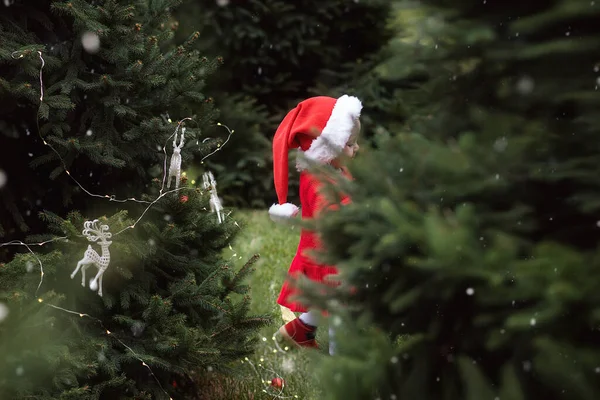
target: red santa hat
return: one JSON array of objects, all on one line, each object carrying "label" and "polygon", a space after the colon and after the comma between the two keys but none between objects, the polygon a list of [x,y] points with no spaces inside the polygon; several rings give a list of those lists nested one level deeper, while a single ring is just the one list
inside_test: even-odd
[{"label": "red santa hat", "polygon": [[[276,131],[273,141],[274,182],[279,204],[273,204],[268,211],[272,219],[294,217],[299,211],[297,206],[287,202],[288,188],[288,170],[289,150],[298,149],[309,160],[325,165],[340,155],[350,136],[356,121],[360,116],[362,105],[358,98],[345,95],[337,99],[323,96],[310,98],[301,102],[287,114]],[[299,169],[305,167],[300,159],[298,165]]]}]

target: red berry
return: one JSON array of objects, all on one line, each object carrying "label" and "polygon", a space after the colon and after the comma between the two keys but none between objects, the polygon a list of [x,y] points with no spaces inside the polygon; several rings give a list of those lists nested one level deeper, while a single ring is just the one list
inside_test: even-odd
[{"label": "red berry", "polygon": [[189,199],[187,195],[182,195],[180,198],[180,202],[182,203],[186,203]]}]

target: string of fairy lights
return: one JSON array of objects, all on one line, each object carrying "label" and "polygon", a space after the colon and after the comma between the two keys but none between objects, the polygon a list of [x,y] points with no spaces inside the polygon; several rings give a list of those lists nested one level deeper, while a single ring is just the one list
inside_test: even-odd
[{"label": "string of fairy lights", "polygon": [[[118,200],[115,195],[93,193],[86,188],[74,177],[60,153],[47,141],[42,137],[39,122],[39,116],[36,120],[38,134],[44,145],[48,146],[58,157],[65,172],[85,194],[92,197],[106,199],[112,202],[124,203],[129,201],[148,205],[133,223],[113,234],[116,236],[130,229],[134,229],[152,207],[163,198],[170,194],[185,190],[196,190],[195,188],[181,187],[165,191],[165,183],[167,172],[167,154],[166,150],[168,141],[179,132],[179,130],[186,121],[195,121],[190,117],[184,118],[178,122],[174,132],[166,141],[162,149],[164,153],[163,179],[161,188],[158,197],[151,201],[143,200],[132,197]],[[103,325],[101,320],[88,314],[46,303],[40,296],[37,301],[57,310],[70,314],[77,315],[82,318],[88,318],[98,323],[108,336],[114,339],[122,346],[147,369],[162,391],[172,400],[172,398],[162,385],[150,366],[129,346],[117,337]],[[36,246],[40,247],[53,242],[68,240],[66,235],[36,243],[26,243],[20,240],[14,240],[0,244],[0,248],[7,246],[23,246],[38,261],[40,272],[40,280],[35,292],[36,298],[44,280],[44,270],[42,261],[31,248]],[[41,64],[39,72],[40,94],[39,100],[41,108],[44,100],[44,92],[43,71],[45,64],[42,52],[37,50]],[[234,131],[219,122],[217,125],[225,128],[229,134],[223,144],[218,144],[216,149],[203,157],[200,161],[204,163],[206,159],[221,150],[229,141]],[[14,51],[10,56],[14,59],[20,59],[33,51],[30,50]],[[235,225],[239,228],[239,224],[234,220]],[[238,254],[234,252],[232,258]],[[172,123],[169,117],[167,122]],[[234,250],[229,245],[230,250]],[[203,142],[210,139],[206,138]],[[230,211],[227,216],[231,215]]]},{"label": "string of fairy lights", "polygon": [[[167,173],[166,161],[168,157],[166,152],[167,144],[172,137],[179,131],[185,121],[193,121],[192,117],[186,117],[178,122],[174,132],[170,137],[166,139],[165,144],[162,148],[164,155],[163,182],[158,197],[152,201],[142,200],[132,197],[124,199],[117,199],[115,195],[104,194],[104,195],[93,193],[83,186],[73,175],[69,169],[64,159],[52,144],[45,140],[41,135],[41,130],[39,126],[39,119],[36,120],[38,134],[44,145],[48,146],[56,155],[60,161],[66,174],[70,177],[81,190],[89,196],[98,198],[107,199],[112,202],[118,202],[122,203],[130,201],[138,203],[147,204],[147,206],[133,224],[127,226],[114,234],[116,236],[130,229],[133,229],[144,217],[151,208],[164,197],[172,193],[176,193],[183,190],[191,190],[194,188],[183,187],[170,190],[164,191],[165,182]],[[8,242],[0,243],[0,247],[9,246],[24,246],[32,255],[37,261],[40,266],[40,281],[36,290],[36,296],[43,283],[44,276],[43,263],[32,250],[30,246],[42,246],[48,243],[68,239],[66,236],[60,236],[52,239],[37,243],[25,243],[19,240],[15,240]],[[37,53],[41,62],[39,73],[40,91],[40,107],[44,99],[43,69],[45,65],[45,61],[43,57],[42,52],[38,50]],[[216,149],[199,160],[203,163],[206,159],[222,149],[229,141],[234,132],[225,125],[217,122],[217,125],[225,128],[229,134],[223,144],[218,144]],[[12,59],[21,59],[30,51],[16,51],[11,54]],[[168,117],[168,123],[173,122]],[[235,222],[235,225],[239,227],[239,223]]]},{"label": "string of fairy lights", "polygon": [[[98,323],[108,336],[117,341],[121,345],[129,351],[131,355],[139,361],[143,367],[145,367],[156,382],[161,391],[166,395],[169,396],[169,400],[173,400],[173,399],[166,390],[165,390],[157,376],[154,373],[149,365],[129,346],[112,333],[110,330],[106,329],[101,320],[86,313],[82,313],[67,309],[51,304],[44,303],[48,306],[57,310],[71,314],[77,315],[81,318],[88,318]],[[44,300],[39,298],[38,300],[41,304]]]},{"label": "string of fairy lights", "polygon": [[[241,362],[243,364],[248,364],[260,380],[263,387],[262,392],[273,398],[282,399],[298,399],[299,395],[288,395],[284,394],[286,383],[282,375],[274,369],[266,365],[267,360],[262,356],[254,363],[249,357],[245,357]],[[271,347],[266,337],[261,338],[269,353],[278,354],[286,354],[290,350],[289,347],[280,348],[277,344],[276,338],[273,335],[272,339],[276,345],[276,347]],[[289,372],[293,372],[293,366],[291,369],[288,365]],[[265,373],[260,373],[262,369]],[[292,362],[289,358],[287,361]]]}]

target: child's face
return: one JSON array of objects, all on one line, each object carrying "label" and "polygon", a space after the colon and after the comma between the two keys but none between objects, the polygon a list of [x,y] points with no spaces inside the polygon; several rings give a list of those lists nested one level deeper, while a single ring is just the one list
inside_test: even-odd
[{"label": "child's face", "polygon": [[342,151],[343,156],[338,157],[331,162],[332,165],[337,168],[341,168],[343,165],[343,158],[347,157],[349,158],[353,158],[359,150],[359,146],[357,143],[358,138],[361,128],[360,120],[356,120],[349,139],[348,140]]},{"label": "child's face", "polygon": [[360,121],[356,120],[355,124],[352,131],[351,135],[346,144],[343,150],[343,154],[348,157],[353,158],[356,154],[360,148],[357,142],[361,127]]}]

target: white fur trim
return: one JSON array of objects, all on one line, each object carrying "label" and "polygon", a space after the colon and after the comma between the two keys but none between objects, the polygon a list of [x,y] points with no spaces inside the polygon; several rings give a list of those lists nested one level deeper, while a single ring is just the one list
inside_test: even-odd
[{"label": "white fur trim", "polygon": [[[359,118],[362,108],[362,104],[358,98],[352,96],[344,95],[337,99],[330,117],[320,136],[313,140],[309,149],[304,152],[304,155],[307,159],[326,164],[340,155],[350,136],[355,123],[355,120]],[[297,168],[305,167],[302,162],[297,162]]]},{"label": "white fur trim", "polygon": [[290,203],[285,203],[283,204],[274,204],[269,208],[269,214],[272,220],[277,221],[282,219],[286,219],[291,218],[297,215],[300,209],[295,205]]}]

